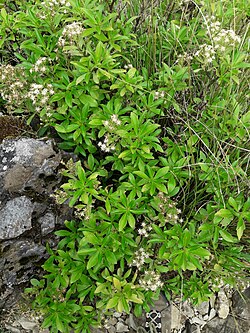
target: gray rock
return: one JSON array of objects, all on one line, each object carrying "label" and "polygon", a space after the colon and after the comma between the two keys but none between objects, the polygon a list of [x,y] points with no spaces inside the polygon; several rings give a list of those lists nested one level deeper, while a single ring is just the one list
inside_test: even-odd
[{"label": "gray rock", "polygon": [[203,302],[196,307],[196,308],[201,315],[205,315],[208,314],[209,308],[209,302],[207,301],[208,302]]},{"label": "gray rock", "polygon": [[120,318],[122,315],[122,313],[116,312],[114,312],[113,315],[115,318]]},{"label": "gray rock", "polygon": [[12,326],[13,325],[5,325],[5,328],[11,332],[14,333],[21,333],[21,330],[17,328]]},{"label": "gray rock", "polygon": [[[9,308],[20,298],[21,293],[26,286],[31,277],[38,277],[41,272],[41,266],[48,256],[45,249],[45,244],[48,243],[53,248],[58,242],[58,238],[52,234],[53,228],[63,225],[64,221],[72,219],[72,212],[67,205],[62,205],[58,211],[58,207],[50,196],[56,188],[59,188],[61,181],[61,175],[59,175],[58,170],[62,157],[61,153],[56,151],[51,140],[46,141],[29,138],[19,138],[15,139],[5,140],[0,144],[0,251],[1,255],[0,262],[0,312],[2,307]],[[65,156],[67,161],[68,156]]]},{"label": "gray rock", "polygon": [[37,327],[37,323],[29,321],[29,320],[26,319],[28,318],[23,317],[19,319],[18,320],[17,322],[21,325],[23,329],[28,330],[34,331]]},{"label": "gray rock", "polygon": [[204,320],[198,317],[193,317],[193,319],[192,317],[190,321],[192,325],[193,324],[197,324],[201,327],[203,327],[206,323]]},{"label": "gray rock", "polygon": [[194,311],[193,306],[191,306],[190,302],[186,301],[184,303],[183,301],[182,307],[183,313],[189,318],[195,317],[194,316]]},{"label": "gray rock", "polygon": [[169,306],[169,307],[161,312],[161,319],[162,329],[162,333],[171,333],[171,306]]},{"label": "gray rock", "polygon": [[33,209],[33,204],[30,199],[24,196],[22,196],[13,199],[7,202],[0,212],[0,240],[4,240],[18,237],[20,235],[24,232],[32,228],[31,222],[31,218]]},{"label": "gray rock", "polygon": [[172,304],[171,307],[171,330],[178,330],[183,329],[181,328],[185,326],[185,322],[187,318],[187,317],[183,315],[183,314],[178,307],[174,304]]},{"label": "gray rock", "polygon": [[114,326],[110,326],[108,329],[108,333],[116,333],[116,328]]},{"label": "gray rock", "polygon": [[[248,321],[250,320],[250,288],[248,288],[241,294],[240,295],[237,291],[233,297],[233,302],[234,314],[238,317],[244,319]],[[249,324],[249,329],[250,327],[250,322]]]},{"label": "gray rock", "polygon": [[110,319],[109,317],[108,324],[109,325],[115,326],[117,323],[117,319],[113,317],[111,317]]},{"label": "gray rock", "polygon": [[131,314],[130,313],[128,319],[127,317],[126,323],[129,327],[130,328],[134,329],[135,331],[137,327],[135,323],[134,316]]},{"label": "gray rock", "polygon": [[158,300],[154,302],[154,306],[153,304],[152,309],[154,309],[158,311],[162,311],[168,307],[169,305],[169,304],[165,296],[161,293]]},{"label": "gray rock", "polygon": [[210,311],[208,320],[209,320],[213,319],[216,315],[216,311],[213,307]]},{"label": "gray rock", "polygon": [[45,190],[44,185],[46,185],[46,177],[52,176],[56,176],[56,171],[61,159],[61,155],[55,152],[53,148],[53,144],[51,140],[47,141],[43,141],[29,138],[22,138],[17,140],[12,139],[10,140],[4,140],[0,146],[0,160],[5,161],[4,167],[0,168],[0,196],[3,196],[7,193],[19,193],[26,189],[32,190],[37,193],[44,193]]},{"label": "gray rock", "polygon": [[46,214],[42,216],[38,219],[38,223],[40,224],[41,228],[41,232],[43,236],[44,236],[50,233],[54,230],[55,226],[55,219],[56,221],[55,215],[51,212],[47,212]]},{"label": "gray rock", "polygon": [[118,333],[129,332],[129,330],[128,326],[123,324],[122,322],[118,322],[116,326],[116,332]]},{"label": "gray rock", "polygon": [[230,306],[228,297],[227,296],[224,291],[224,290],[221,289],[218,293],[218,314],[219,318],[226,319],[229,314],[230,310]]}]

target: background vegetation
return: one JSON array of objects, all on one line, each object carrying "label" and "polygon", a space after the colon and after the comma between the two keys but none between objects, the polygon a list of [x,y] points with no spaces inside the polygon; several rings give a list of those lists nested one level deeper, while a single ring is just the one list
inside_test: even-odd
[{"label": "background vegetation", "polygon": [[33,288],[27,290],[36,296],[34,303],[45,315],[44,327],[50,327],[51,332],[69,332],[72,327],[75,332],[90,332],[90,327],[100,324],[113,310],[131,312],[141,315],[143,309],[147,311],[162,290],[168,299],[179,297],[192,300],[195,304],[206,300],[222,285],[229,284],[238,288],[249,274],[250,201],[249,196],[249,137],[250,113],[248,109],[249,89],[248,64],[249,44],[249,6],[245,0],[226,1],[152,1],[45,0],[41,1],[1,1],[0,38],[2,64],[0,69],[2,113],[26,117],[28,123],[40,120],[38,136],[52,136],[58,141],[61,149],[72,151],[79,157],[76,163],[71,160],[60,169],[66,181],[54,195],[58,205],[66,201],[74,209],[76,219],[65,222],[65,229],[56,233],[62,238],[56,251],[49,249],[50,257],[43,266],[45,273],[41,280],[32,279]]}]

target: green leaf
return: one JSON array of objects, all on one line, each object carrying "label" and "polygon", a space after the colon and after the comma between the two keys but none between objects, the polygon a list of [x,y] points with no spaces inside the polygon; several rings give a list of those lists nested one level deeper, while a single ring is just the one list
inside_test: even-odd
[{"label": "green leaf", "polygon": [[228,232],[225,230],[221,230],[223,229],[219,230],[219,232],[223,239],[228,242],[233,243],[236,241],[234,237]]},{"label": "green leaf", "polygon": [[96,235],[95,235],[91,232],[85,231],[83,232],[85,237],[88,242],[89,243],[94,245],[98,245],[100,242]]},{"label": "green leaf", "polygon": [[117,297],[119,296],[115,296],[109,300],[106,306],[106,310],[107,309],[115,308],[117,306],[119,298]]},{"label": "green leaf", "polygon": [[196,255],[200,257],[210,257],[211,255],[211,253],[207,250],[201,247],[200,248],[192,250],[192,249],[189,250],[191,253]]},{"label": "green leaf", "polygon": [[219,216],[223,218],[233,218],[234,216],[230,210],[226,209],[220,209],[219,211],[215,213],[215,216]]},{"label": "green leaf", "polygon": [[50,100],[51,103],[58,101],[59,101],[65,97],[65,93],[63,92],[59,93],[57,93],[52,96]]},{"label": "green leaf", "polygon": [[134,112],[131,112],[130,116],[131,120],[131,125],[132,123],[133,129],[134,129],[136,134],[138,133],[139,124],[138,117]]},{"label": "green leaf", "polygon": [[138,304],[136,304],[134,308],[134,313],[136,317],[141,317],[142,313],[142,306]]},{"label": "green leaf", "polygon": [[48,317],[47,316],[44,320],[42,324],[42,328],[47,328],[54,325],[55,321],[55,313],[50,314]]},{"label": "green leaf", "polygon": [[156,186],[156,188],[160,191],[164,193],[168,193],[168,191],[165,185],[163,184],[157,183]]},{"label": "green leaf", "polygon": [[157,171],[156,175],[153,177],[156,179],[166,176],[169,170],[169,166],[165,166],[167,167],[164,167]]},{"label": "green leaf", "polygon": [[119,154],[118,158],[122,158],[121,159],[123,158],[131,155],[131,151],[130,150],[127,150],[123,151],[123,152]]},{"label": "green leaf", "polygon": [[244,218],[240,218],[237,224],[237,229],[236,227],[237,232],[237,236],[239,240],[240,240],[242,236],[244,231],[246,228],[245,223],[243,219]]},{"label": "green leaf", "polygon": [[93,267],[97,265],[98,263],[99,250],[98,252],[96,249],[96,251],[90,258],[87,265],[87,270],[88,270]]},{"label": "green leaf", "polygon": [[89,121],[89,125],[91,125],[98,126],[103,125],[103,121],[102,120],[98,118],[95,118]]},{"label": "green leaf", "polygon": [[117,263],[117,260],[115,254],[109,250],[107,250],[106,252],[105,250],[105,255],[108,262],[113,265]]},{"label": "green leaf", "polygon": [[121,282],[115,277],[113,277],[113,283],[115,287],[118,291],[121,291]]},{"label": "green leaf", "polygon": [[96,249],[94,248],[81,248],[83,249],[79,249],[77,253],[79,254],[77,255],[88,255],[92,254],[96,252]]},{"label": "green leaf", "polygon": [[176,182],[174,177],[172,174],[169,178],[167,185],[169,193],[170,193],[174,190],[176,186]]},{"label": "green leaf", "polygon": [[36,287],[36,286],[40,286],[40,281],[36,279],[31,279],[30,281],[32,285]]},{"label": "green leaf", "polygon": [[236,202],[234,198],[230,197],[228,200],[228,202],[230,205],[230,206],[234,208],[234,210],[238,212],[239,211],[237,202]]},{"label": "green leaf", "polygon": [[2,18],[6,21],[6,20],[8,16],[6,9],[3,7],[1,10],[1,14]]},{"label": "green leaf", "polygon": [[95,290],[94,294],[95,293],[98,294],[96,293],[101,293],[105,291],[106,289],[106,284],[104,283],[100,283]]},{"label": "green leaf", "polygon": [[82,275],[83,271],[83,267],[79,267],[79,266],[71,270],[71,274],[70,283],[72,284],[80,279]]},{"label": "green leaf", "polygon": [[141,171],[134,171],[134,175],[135,174],[144,179],[147,179],[148,181],[149,178],[146,174]]},{"label": "green leaf", "polygon": [[92,154],[91,153],[88,157],[88,162],[87,163],[91,171],[92,170],[93,170],[95,162],[95,160]]},{"label": "green leaf", "polygon": [[87,104],[91,107],[96,107],[98,106],[98,102],[91,96],[90,95],[82,94],[79,98],[82,104],[83,103],[85,105]]},{"label": "green leaf", "polygon": [[128,213],[127,218],[129,224],[132,229],[136,228],[135,227],[135,219],[133,215],[134,214]]},{"label": "green leaf", "polygon": [[71,92],[67,91],[65,95],[65,99],[66,103],[69,107],[72,107],[72,96]]},{"label": "green leaf", "polygon": [[56,314],[56,326],[59,331],[64,332],[65,332],[65,328],[64,324],[61,319],[60,317],[59,319],[59,314]]},{"label": "green leaf", "polygon": [[130,301],[131,301],[137,304],[143,304],[143,300],[139,298],[136,294],[132,294],[130,297]]},{"label": "green leaf", "polygon": [[84,74],[80,76],[76,79],[76,85],[77,85],[82,82],[85,78],[86,74]]},{"label": "green leaf", "polygon": [[120,219],[119,222],[119,231],[122,231],[125,227],[127,224],[127,215],[125,212]]}]

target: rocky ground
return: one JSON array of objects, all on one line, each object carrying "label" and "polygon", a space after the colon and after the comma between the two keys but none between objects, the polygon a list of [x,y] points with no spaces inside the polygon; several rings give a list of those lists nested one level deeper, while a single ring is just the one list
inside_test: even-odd
[{"label": "rocky ground", "polygon": [[[131,314],[130,315],[114,312],[113,316],[106,320],[102,328],[97,329],[93,329],[93,333],[120,333],[127,332],[132,333],[137,332],[142,333],[146,332],[163,333],[239,333],[250,333],[250,288],[246,289],[241,295],[237,292],[230,292],[222,288],[218,295],[209,301],[203,303],[197,307],[193,307],[189,302],[173,302],[169,303],[162,295],[159,300],[155,302],[151,312],[138,319]],[[9,310],[3,311],[0,315],[0,333],[49,333],[48,329],[43,330],[41,327],[42,316],[30,309],[29,304],[23,300]],[[151,323],[154,323],[155,328],[150,330]]]}]

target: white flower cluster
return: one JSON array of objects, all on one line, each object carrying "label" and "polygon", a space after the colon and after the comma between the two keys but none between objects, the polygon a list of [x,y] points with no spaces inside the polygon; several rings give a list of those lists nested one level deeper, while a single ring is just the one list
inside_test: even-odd
[{"label": "white flower cluster", "polygon": [[26,97],[30,99],[31,99],[33,105],[38,107],[43,107],[47,104],[50,97],[50,96],[54,94],[54,92],[53,88],[51,84],[49,84],[45,86],[41,84],[39,84],[33,83],[35,84],[31,84],[29,92],[28,92]]},{"label": "white flower cluster", "polygon": [[173,201],[167,196],[163,193],[161,192],[159,192],[157,196],[160,199],[159,208],[161,211],[161,213],[165,215],[165,222],[168,223],[174,224],[179,223],[183,223],[183,219],[179,216],[181,213],[181,209],[176,208],[176,202]]},{"label": "white flower cluster", "polygon": [[191,4],[189,3],[193,3],[193,1],[191,0],[181,0],[179,4],[181,5],[179,6],[185,6]]},{"label": "white flower cluster", "polygon": [[1,97],[7,102],[6,107],[8,111],[11,111],[18,107],[20,107],[23,102],[25,98],[26,91],[27,85],[26,81],[21,79],[25,77],[25,73],[22,68],[15,66],[7,65],[0,65],[0,80],[2,84]]},{"label": "white flower cluster", "polygon": [[139,249],[139,250],[135,252],[134,256],[134,260],[133,258],[131,265],[134,266],[136,266],[139,271],[143,266],[145,262],[145,259],[148,259],[150,257],[149,253],[145,252],[146,251],[142,248]]},{"label": "white flower cluster", "polygon": [[110,131],[114,131],[117,127],[121,125],[121,121],[119,120],[117,115],[115,114],[113,114],[110,119],[111,120],[107,120],[103,121],[103,125]]},{"label": "white flower cluster", "polygon": [[64,203],[68,198],[67,194],[63,191],[59,189],[58,189],[52,194],[50,194],[50,197],[54,199],[56,203],[56,204],[60,205]]},{"label": "white flower cluster", "polygon": [[112,116],[111,114],[110,120],[106,120],[102,122],[105,127],[110,133],[105,134],[103,142],[99,141],[98,145],[102,151],[107,152],[114,151],[115,149],[115,144],[114,146],[115,138],[114,133],[112,136],[112,132],[114,132],[117,128],[117,127],[121,125],[121,121],[118,119],[118,115],[117,114],[113,114]]},{"label": "white flower cluster", "polygon": [[126,65],[125,64],[124,69],[128,70],[133,68],[133,65],[131,64],[127,64],[129,65]]},{"label": "white flower cluster", "polygon": [[[71,3],[69,1],[65,0],[46,0],[41,3],[42,8],[48,11],[49,13],[52,17],[55,16],[59,9],[60,10],[63,6],[63,13],[65,13],[65,15],[68,11],[68,8],[71,7]],[[41,19],[45,19],[46,17],[46,15],[44,11],[41,11],[38,15]]]},{"label": "white flower cluster", "polygon": [[35,72],[41,74],[45,73],[47,69],[46,65],[47,61],[51,62],[51,59],[47,59],[46,57],[42,57],[40,58],[39,58],[30,70],[30,74],[31,73]]},{"label": "white flower cluster", "polygon": [[163,286],[163,282],[161,282],[160,278],[160,274],[152,270],[153,271],[146,271],[145,270],[144,275],[139,281],[140,285],[146,290],[156,291],[159,288]]},{"label": "white flower cluster", "polygon": [[59,37],[58,44],[60,47],[64,47],[65,46],[67,42],[71,45],[74,44],[75,39],[81,35],[84,30],[81,23],[77,22],[73,22],[73,23],[66,25],[63,30],[62,35]]},{"label": "white flower cluster", "polygon": [[75,206],[74,214],[77,218],[82,219],[89,220],[91,213],[91,209],[93,208],[93,204],[85,205],[80,204]]},{"label": "white flower cluster", "polygon": [[111,141],[109,136],[107,133],[104,137],[104,141],[102,142],[98,142],[98,145],[103,152],[107,152],[107,153],[111,151],[114,151],[115,149],[115,144],[114,146],[113,141]]},{"label": "white flower cluster", "polygon": [[179,54],[177,58],[178,58],[176,62],[177,63],[183,65],[188,64],[192,61],[193,57],[192,55],[186,52],[182,53],[184,54]]},{"label": "white flower cluster", "polygon": [[142,228],[138,229],[138,234],[147,238],[148,237],[150,232],[152,229],[151,225],[149,224],[144,223],[146,222],[142,222],[141,225]]},{"label": "white flower cluster", "polygon": [[203,45],[200,45],[199,49],[195,54],[196,57],[200,58],[205,65],[206,65],[213,62],[212,61],[215,59],[215,54],[216,52],[213,46],[211,45],[205,44],[201,44]]},{"label": "white flower cluster", "polygon": [[240,43],[241,39],[238,35],[236,35],[235,31],[231,29],[227,30],[228,29],[223,29],[221,28],[221,24],[218,20],[217,22],[215,16],[210,16],[212,17],[206,17],[207,21],[207,32],[212,38],[214,45],[214,49],[219,51],[221,52],[225,52],[227,48],[232,47],[233,47],[238,43]]},{"label": "white flower cluster", "polygon": [[235,32],[234,30],[230,29],[222,29],[220,21],[216,21],[215,15],[210,17],[206,17],[207,27],[207,35],[210,37],[212,45],[204,44],[200,46],[198,51],[194,54],[206,65],[210,63],[215,59],[215,55],[218,54],[224,53],[229,50],[233,47],[238,43],[240,43],[241,39]]},{"label": "white flower cluster", "polygon": [[156,91],[154,95],[154,97],[155,99],[164,98],[165,94],[165,92],[163,91]]}]

